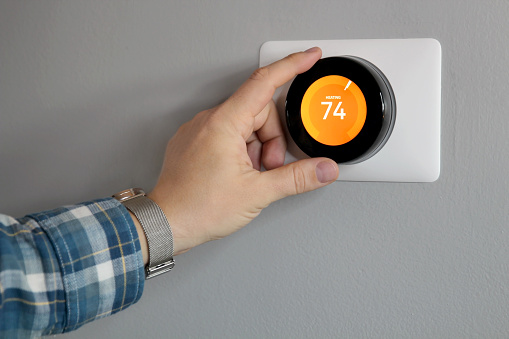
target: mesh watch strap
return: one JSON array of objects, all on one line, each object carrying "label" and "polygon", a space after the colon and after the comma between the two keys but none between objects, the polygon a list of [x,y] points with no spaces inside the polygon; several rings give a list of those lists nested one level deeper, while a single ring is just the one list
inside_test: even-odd
[{"label": "mesh watch strap", "polygon": [[122,201],[122,204],[132,212],[137,218],[143,229],[147,239],[149,250],[149,263],[146,268],[146,279],[148,279],[171,270],[174,266],[173,253],[173,237],[171,229],[167,219],[164,213],[161,209],[155,202],[143,195],[139,195],[132,198]]}]

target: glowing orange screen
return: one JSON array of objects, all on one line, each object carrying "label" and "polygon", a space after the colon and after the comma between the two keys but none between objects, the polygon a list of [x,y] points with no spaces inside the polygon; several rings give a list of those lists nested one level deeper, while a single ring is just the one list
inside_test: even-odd
[{"label": "glowing orange screen", "polygon": [[307,90],[304,95],[301,105],[301,118],[306,131],[317,141],[326,145],[335,146],[344,144],[355,138],[361,130],[365,122],[367,110],[365,97],[359,87],[352,81],[348,78],[336,75],[329,75],[321,78],[315,81]]}]

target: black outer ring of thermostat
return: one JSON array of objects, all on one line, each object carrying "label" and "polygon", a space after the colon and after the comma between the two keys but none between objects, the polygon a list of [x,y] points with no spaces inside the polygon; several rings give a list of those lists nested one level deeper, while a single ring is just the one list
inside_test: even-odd
[{"label": "black outer ring of thermostat", "polygon": [[[287,127],[292,138],[301,150],[311,157],[329,157],[338,163],[349,164],[359,163],[368,159],[374,155],[385,145],[391,134],[394,126],[396,115],[396,105],[394,93],[390,84],[386,77],[375,65],[364,59],[353,56],[327,57],[317,61],[311,69],[297,76],[292,83],[287,94],[285,111]],[[359,134],[352,140],[342,145],[334,146],[326,145],[317,141],[306,131],[301,118],[301,105],[305,92],[317,80],[328,75],[337,75],[345,77],[353,81],[360,88],[366,100],[367,110],[366,120]]]}]

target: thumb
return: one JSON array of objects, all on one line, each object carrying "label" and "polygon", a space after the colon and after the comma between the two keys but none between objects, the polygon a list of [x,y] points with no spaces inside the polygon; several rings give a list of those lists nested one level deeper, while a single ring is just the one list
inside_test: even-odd
[{"label": "thumb", "polygon": [[297,161],[278,168],[263,172],[261,176],[263,181],[260,186],[268,190],[263,198],[270,200],[265,203],[270,203],[288,196],[302,193],[314,190],[327,185],[333,182],[337,179],[339,172],[338,165],[333,160],[326,158],[311,158]]}]

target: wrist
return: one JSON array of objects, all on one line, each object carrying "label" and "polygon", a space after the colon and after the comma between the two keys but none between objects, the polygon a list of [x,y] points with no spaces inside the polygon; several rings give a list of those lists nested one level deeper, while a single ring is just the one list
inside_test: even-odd
[{"label": "wrist", "polygon": [[[148,197],[157,203],[163,210],[168,219],[168,222],[172,225],[174,249],[174,256],[187,252],[190,249],[195,246],[192,240],[188,239],[191,237],[184,236],[182,230],[173,223],[168,215],[172,211],[166,211],[160,203],[156,199],[151,193],[146,197]],[[130,216],[136,228],[138,236],[143,257],[144,265],[147,265],[149,261],[149,257],[148,242],[144,231],[136,216],[132,212],[128,210]]]},{"label": "wrist", "polygon": [[[148,199],[149,198],[157,204],[163,211],[168,221],[171,226],[173,235],[173,242],[174,256],[184,253],[196,246],[195,242],[192,236],[189,236],[186,231],[187,227],[185,227],[185,221],[180,217],[176,211],[167,207],[168,204],[164,203],[165,200],[159,197],[153,192],[147,194]],[[144,232],[139,224],[140,230],[137,232]]]},{"label": "wrist", "polygon": [[[129,213],[136,228],[138,235],[142,252],[144,265],[147,265],[149,260],[148,242],[144,231],[141,225],[136,217],[133,213],[129,211]],[[191,246],[190,241],[187,241],[183,238],[174,234],[177,233],[175,229],[173,238],[174,244],[174,256],[181,254],[186,252],[194,246]]]},{"label": "wrist", "polygon": [[145,192],[140,188],[130,188],[117,193],[113,195],[129,212],[136,229],[145,266],[146,280],[170,271],[175,265],[173,257],[174,253],[173,238],[171,227],[163,211],[156,202],[147,197]]}]

